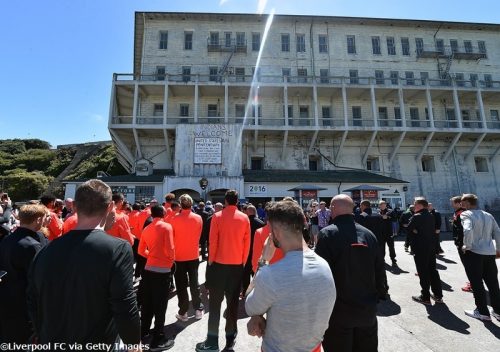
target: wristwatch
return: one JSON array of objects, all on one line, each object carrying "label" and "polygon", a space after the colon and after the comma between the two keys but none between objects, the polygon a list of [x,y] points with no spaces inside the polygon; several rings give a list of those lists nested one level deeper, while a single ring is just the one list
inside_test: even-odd
[{"label": "wristwatch", "polygon": [[259,269],[265,266],[269,265],[269,262],[265,260],[261,259],[258,262],[258,267]]}]

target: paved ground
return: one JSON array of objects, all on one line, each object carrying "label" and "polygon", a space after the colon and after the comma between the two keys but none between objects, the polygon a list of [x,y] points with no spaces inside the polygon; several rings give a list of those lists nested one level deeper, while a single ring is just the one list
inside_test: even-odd
[{"label": "paved ground", "polygon": [[[386,264],[391,296],[391,300],[379,305],[379,351],[402,351],[406,352],[451,351],[500,351],[500,321],[484,323],[464,315],[463,310],[474,307],[472,294],[460,290],[465,282],[465,274],[452,240],[443,241],[442,246],[445,251],[445,256],[438,259],[438,267],[443,283],[445,304],[428,307],[412,302],[411,296],[419,293],[418,277],[415,276],[415,267],[412,256],[404,252],[402,240],[397,240],[396,247],[399,268],[393,268]],[[169,335],[176,334],[175,345],[170,351],[194,351],[195,344],[204,340],[207,330],[208,315],[198,322],[193,317],[186,323],[177,322],[175,316],[177,309],[177,299],[174,295],[169,301],[165,331]],[[239,334],[235,350],[239,352],[260,352],[260,339],[247,335],[246,324],[249,319],[244,312],[243,302],[240,301],[240,318],[238,322]],[[221,318],[220,335],[220,346],[224,346],[224,322]],[[200,282],[204,283],[205,262],[200,265]],[[190,315],[194,314],[191,310]]]}]

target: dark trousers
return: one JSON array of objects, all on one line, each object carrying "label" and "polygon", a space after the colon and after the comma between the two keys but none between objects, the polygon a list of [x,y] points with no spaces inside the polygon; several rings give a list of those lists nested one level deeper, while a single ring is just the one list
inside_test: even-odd
[{"label": "dark trousers", "polygon": [[243,270],[242,281],[242,293],[245,294],[250,284],[251,278],[254,274],[254,273],[252,269],[252,264],[251,259],[249,259],[246,264]]},{"label": "dark trousers", "polygon": [[410,233],[405,229],[407,228],[403,228],[402,232],[406,235],[404,246],[406,248],[412,247],[411,246],[411,242],[412,238],[411,233]]},{"label": "dark trousers", "polygon": [[153,317],[155,318],[154,329],[154,335],[158,335],[163,332],[168,301],[170,273],[158,273],[146,270],[143,270],[142,279],[140,283],[139,289],[142,302],[141,313],[141,331],[142,335],[147,335],[149,332]]},{"label": "dark trousers", "polygon": [[200,237],[199,243],[200,247],[200,253],[203,259],[207,258],[208,254],[208,245],[207,238],[208,236],[202,234]]},{"label": "dark trousers", "polygon": [[440,245],[440,233],[436,233],[435,236],[435,253],[438,254],[443,251]]},{"label": "dark trousers", "polygon": [[8,343],[17,343],[24,344],[29,342],[29,339],[33,332],[31,326],[26,315],[25,317],[22,313],[16,316],[12,316],[0,315],[0,341]]},{"label": "dark trousers", "polygon": [[198,280],[198,272],[199,260],[196,259],[191,261],[177,261],[174,275],[176,286],[178,299],[179,313],[180,315],[184,315],[189,309],[189,304],[188,287],[189,287],[192,299],[193,308],[197,310],[202,310],[203,306],[201,299]]},{"label": "dark trousers", "polygon": [[[387,235],[386,238],[387,247],[389,248],[389,253],[391,260],[394,260],[396,257],[396,255],[394,243],[394,238],[392,237],[392,233],[391,235]],[[385,257],[385,246],[384,248],[384,259]]]},{"label": "dark trousers", "polygon": [[325,352],[376,352],[378,347],[378,333],[377,320],[374,325],[358,327],[351,327],[341,326],[342,321],[331,324],[326,331],[322,345]]},{"label": "dark trousers", "polygon": [[146,258],[138,254],[137,257],[136,261],[136,265],[134,275],[135,278],[141,277],[145,267],[147,260]]},{"label": "dark trousers", "polygon": [[[381,255],[383,259],[384,256],[385,258],[385,242],[380,242],[378,243],[378,247],[379,255]],[[383,272],[384,274],[384,279],[383,277],[384,282],[384,286],[387,292],[389,289],[386,272],[385,268]]]},{"label": "dark trousers", "polygon": [[484,289],[483,280],[488,289],[490,297],[490,302],[495,312],[500,314],[500,292],[498,278],[497,279],[498,271],[494,255],[482,255],[467,251],[464,255],[464,264],[467,275],[470,281],[473,292],[475,303],[479,312],[483,315],[490,315],[487,306],[486,293]]},{"label": "dark trousers", "polygon": [[418,250],[414,249],[415,254],[414,259],[418,275],[420,280],[421,289],[421,294],[425,300],[430,300],[430,288],[435,296],[439,298],[443,296],[441,282],[439,274],[436,267],[436,259],[435,255],[434,250],[424,249],[426,250]]},{"label": "dark trousers", "polygon": [[218,346],[218,336],[220,317],[221,304],[225,296],[227,304],[227,313],[225,331],[227,343],[233,342],[236,337],[237,331],[237,321],[239,296],[241,285],[241,281],[243,270],[243,265],[226,265],[213,262],[207,269],[207,277],[210,289],[209,302],[209,315],[207,341],[210,346]]}]

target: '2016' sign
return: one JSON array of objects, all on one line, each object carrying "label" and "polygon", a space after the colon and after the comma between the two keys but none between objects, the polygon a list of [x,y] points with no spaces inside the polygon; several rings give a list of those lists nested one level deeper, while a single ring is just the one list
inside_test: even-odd
[{"label": "'2016' sign", "polygon": [[267,195],[267,189],[266,185],[250,185],[249,188],[249,194],[250,196],[263,195]]}]

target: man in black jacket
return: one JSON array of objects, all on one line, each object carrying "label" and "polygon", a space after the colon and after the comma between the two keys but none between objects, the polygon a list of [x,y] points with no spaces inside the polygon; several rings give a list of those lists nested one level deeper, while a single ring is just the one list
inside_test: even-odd
[{"label": "man in black jacket", "polygon": [[[436,268],[435,243],[435,221],[434,217],[428,210],[428,203],[426,199],[422,197],[417,197],[414,202],[415,210],[415,214],[411,219],[408,226],[408,232],[413,234],[412,250],[415,254],[414,259],[421,286],[421,295],[411,297],[415,301],[427,305],[431,305],[430,297],[432,297],[436,303],[443,303],[443,298],[441,282],[439,274]],[[432,288],[433,295],[430,294],[430,288]]]},{"label": "man in black jacket", "polygon": [[376,313],[378,300],[386,298],[386,291],[384,285],[384,274],[383,259],[378,248],[377,240],[373,233],[364,227],[354,222],[354,216],[352,215],[353,203],[352,199],[346,195],[336,195],[331,202],[333,224],[328,226],[321,231],[315,252],[328,262],[333,274],[337,290],[337,299],[323,343],[324,352],[341,351],[339,352],[361,351],[366,352],[377,351],[378,342]]},{"label": "man in black jacket", "polygon": [[[407,231],[408,225],[410,220],[414,213],[414,205],[409,205],[408,210],[403,213],[399,219],[401,231],[406,235],[404,246],[405,250],[405,252],[408,252],[410,247],[411,247],[412,238],[412,234]],[[413,254],[413,250],[409,253]]]},{"label": "man in black jacket", "polygon": [[[207,260],[208,256],[207,247],[208,249],[207,240],[208,236],[208,232],[202,230],[202,234],[201,234],[199,242],[200,246],[200,252],[202,257],[202,261]],[[207,225],[208,218],[209,218],[211,214],[206,211],[205,210],[205,203],[203,202],[199,202],[197,208],[195,209],[195,213],[201,216],[203,223],[203,229],[205,229]]]},{"label": "man in black jacket", "polygon": [[[395,215],[393,211],[387,207],[387,203],[383,200],[379,202],[379,212],[382,218],[382,234],[389,249],[390,256],[393,266],[395,266],[397,262],[396,258],[396,254],[394,244],[393,231],[392,224],[394,220]],[[384,251],[383,253],[385,261],[385,245],[384,246]]]},{"label": "man in black jacket", "polygon": [[46,209],[43,205],[30,204],[22,206],[19,213],[20,225],[12,234],[6,236],[5,240],[0,243],[0,270],[8,272],[0,283],[0,341],[5,342],[27,343],[32,333],[32,329],[26,305],[26,294],[28,270],[33,258],[48,241],[41,235],[37,233],[42,227],[46,213]]},{"label": "man in black jacket", "polygon": [[78,216],[78,224],[76,228],[51,243],[39,252],[32,264],[28,277],[28,307],[39,343],[57,342],[71,344],[104,343],[114,349],[119,336],[126,345],[140,345],[140,326],[139,313],[133,286],[133,259],[132,248],[126,241],[106,234],[103,229],[107,221],[113,218],[112,192],[109,186],[99,180],[90,180],[80,185],[76,192],[75,205]]}]

